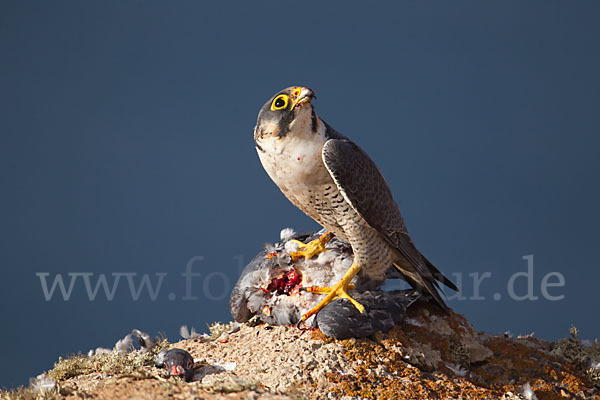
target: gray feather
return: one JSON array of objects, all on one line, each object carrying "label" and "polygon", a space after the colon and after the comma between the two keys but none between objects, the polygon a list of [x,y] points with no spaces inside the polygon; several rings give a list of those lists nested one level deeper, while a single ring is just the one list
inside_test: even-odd
[{"label": "gray feather", "polygon": [[392,247],[396,249],[401,257],[396,265],[400,271],[410,283],[418,288],[425,289],[431,294],[442,307],[446,307],[444,303],[436,289],[438,280],[455,290],[457,288],[430,263],[426,260],[416,248],[408,234],[404,221],[387,183],[376,165],[360,147],[347,138],[335,133],[328,136],[337,138],[329,139],[324,145],[322,153],[323,162],[345,199],[361,216],[370,226],[377,230]]},{"label": "gray feather", "polygon": [[379,331],[387,331],[404,320],[406,309],[420,297],[416,291],[395,291],[391,292],[379,291],[367,291],[354,295],[355,300],[368,305],[365,313],[360,313],[347,299],[337,299],[331,303],[317,314],[316,323],[325,335],[338,339],[357,338],[369,336]]}]

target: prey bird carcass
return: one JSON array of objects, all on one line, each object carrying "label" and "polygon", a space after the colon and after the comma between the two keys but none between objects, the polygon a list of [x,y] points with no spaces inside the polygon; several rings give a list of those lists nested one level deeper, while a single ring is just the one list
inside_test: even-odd
[{"label": "prey bird carcass", "polygon": [[[298,235],[287,229],[282,232],[282,241],[263,250],[246,266],[232,292],[230,300],[230,308],[232,315],[237,322],[246,322],[255,316],[263,322],[273,325],[294,325],[302,321],[302,316],[322,300],[323,295],[307,291],[306,287],[331,285],[338,281],[345,273],[353,261],[352,249],[348,244],[336,238],[332,238],[324,245],[325,249],[317,256],[311,259],[301,258],[293,259],[298,247],[297,241],[315,240],[322,235],[323,231],[311,234]],[[358,274],[354,279],[350,291],[354,297],[364,305],[366,311],[361,314],[348,299],[336,299],[321,309],[319,313],[307,320],[306,324],[310,327],[318,328],[328,336],[340,339],[369,336],[379,331],[386,331],[402,321],[407,307],[420,297],[416,290],[406,290],[384,291],[380,289],[385,279],[373,280],[367,275]],[[392,266],[384,278],[399,278],[397,271]]]}]

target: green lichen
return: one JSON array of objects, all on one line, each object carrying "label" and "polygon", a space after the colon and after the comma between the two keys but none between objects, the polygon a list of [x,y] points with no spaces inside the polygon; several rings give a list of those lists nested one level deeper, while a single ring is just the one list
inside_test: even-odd
[{"label": "green lichen", "polygon": [[19,388],[6,391],[0,391],[0,400],[57,400],[62,398],[56,389],[43,391],[36,391],[31,388],[19,387]]},{"label": "green lichen", "polygon": [[555,342],[551,352],[556,356],[563,359],[580,370],[585,370],[589,365],[590,361],[590,357],[586,350],[579,339],[579,333],[576,327],[572,326],[570,329],[571,338],[564,338]]},{"label": "green lichen", "polygon": [[80,354],[65,358],[60,357],[58,361],[48,373],[51,378],[58,382],[78,376],[93,373],[101,373],[110,375],[125,374],[132,374],[139,371],[144,367],[150,366],[154,365],[154,360],[159,351],[168,346],[168,342],[163,339],[155,344],[151,351],[143,351],[139,350],[124,354],[115,352],[85,356]]},{"label": "green lichen", "polygon": [[455,364],[465,367],[469,367],[470,365],[471,354],[467,346],[451,338],[449,345],[449,356],[451,361]]},{"label": "green lichen", "polygon": [[224,324],[223,324],[219,322],[216,322],[211,325],[207,325],[212,339],[217,339],[225,332],[227,332],[232,329],[235,323],[236,322],[231,322]]},{"label": "green lichen", "polygon": [[260,325],[263,324],[262,320],[260,319],[258,315],[254,315],[251,319],[244,323],[249,327],[255,327]]},{"label": "green lichen", "polygon": [[569,330],[570,333],[572,337],[575,341],[579,341],[579,330],[573,325],[572,325]]},{"label": "green lichen", "polygon": [[586,371],[586,374],[590,380],[591,383],[596,387],[600,388],[600,368],[591,368]]}]

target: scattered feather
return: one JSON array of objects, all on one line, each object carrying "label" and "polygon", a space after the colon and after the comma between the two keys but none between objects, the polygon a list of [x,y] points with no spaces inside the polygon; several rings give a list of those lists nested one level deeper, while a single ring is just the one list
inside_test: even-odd
[{"label": "scattered feather", "polygon": [[132,332],[132,334],[138,344],[140,345],[141,351],[151,351],[154,345],[154,342],[148,333],[140,331],[141,330],[135,329]]},{"label": "scattered feather", "polygon": [[286,241],[284,247],[286,251],[286,252],[290,253],[297,252],[299,249],[299,244],[296,242],[290,241]]},{"label": "scattered feather", "polygon": [[229,333],[227,332],[223,332],[217,339],[219,342],[224,343],[228,341],[229,339]]},{"label": "scattered feather", "polygon": [[523,396],[524,396],[526,400],[537,400],[537,398],[534,392],[531,387],[530,383],[528,382],[523,385],[522,390]]},{"label": "scattered feather", "polygon": [[517,339],[529,339],[534,337],[535,332],[532,332],[526,335],[519,335],[518,334]]},{"label": "scattered feather", "polygon": [[91,357],[95,355],[108,354],[112,352],[114,350],[105,348],[99,347],[98,348],[89,350],[88,354],[86,354],[90,357]]},{"label": "scattered feather", "polygon": [[235,333],[239,331],[241,327],[241,324],[237,322],[235,322],[227,333],[231,334]]},{"label": "scattered feather", "polygon": [[150,335],[135,328],[131,333],[125,336],[124,338],[117,341],[113,349],[99,347],[88,351],[87,356],[92,357],[96,355],[102,355],[114,352],[121,354],[126,354],[136,350],[134,343],[139,344],[141,352],[150,352],[156,343],[150,336]]},{"label": "scattered feather", "polygon": [[42,392],[54,390],[56,386],[56,381],[49,377],[45,374],[42,374],[30,379],[30,387],[36,392]]},{"label": "scattered feather", "polygon": [[338,255],[336,253],[328,251],[324,251],[317,256],[316,262],[321,265],[327,265],[331,264]]},{"label": "scattered feather", "polygon": [[446,364],[446,367],[452,371],[456,376],[462,377],[466,376],[466,375],[468,371],[467,369],[459,365],[455,364]]},{"label": "scattered feather", "polygon": [[277,250],[277,248],[274,244],[270,243],[264,243],[263,247],[267,252],[268,253],[276,252]]},{"label": "scattered feather", "polygon": [[134,348],[133,343],[133,336],[132,334],[128,334],[122,339],[117,341],[114,348],[117,353],[123,354],[131,352]]},{"label": "scattered feather", "polygon": [[223,370],[228,371],[234,371],[237,366],[237,363],[235,362],[227,362],[225,363],[216,363],[214,364],[215,366],[223,368]]},{"label": "scattered feather", "polygon": [[282,242],[286,242],[290,240],[296,233],[293,229],[288,227],[281,230],[280,234],[280,238]]},{"label": "scattered feather", "polygon": [[191,328],[191,332],[190,329],[189,331],[187,325],[182,325],[180,328],[180,336],[185,339],[196,339],[205,338],[208,336],[205,334],[201,334],[197,333],[194,327]]},{"label": "scattered feather", "polygon": [[417,319],[409,318],[405,318],[404,323],[407,323],[414,326],[417,326],[421,327],[425,325]]}]

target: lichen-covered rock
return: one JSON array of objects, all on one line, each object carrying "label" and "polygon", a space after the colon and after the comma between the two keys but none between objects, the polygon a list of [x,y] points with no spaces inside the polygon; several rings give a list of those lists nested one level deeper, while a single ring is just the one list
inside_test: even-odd
[{"label": "lichen-covered rock", "polygon": [[[243,324],[216,326],[212,335],[200,335],[172,344],[161,343],[161,347],[185,349],[195,358],[195,374],[191,383],[172,377],[163,369],[155,368],[146,353],[138,352],[110,356],[105,355],[61,360],[50,374],[55,384],[42,394],[31,388],[10,392],[0,392],[0,399],[74,399],[83,397],[121,399],[300,399],[498,399],[511,400],[536,398],[540,400],[567,399],[600,399],[597,383],[598,367],[597,360],[585,368],[578,365],[577,356],[572,364],[553,352],[563,342],[551,343],[528,336],[515,338],[479,333],[459,314],[441,312],[438,307],[421,300],[407,311],[407,320],[387,332],[360,339],[334,340],[318,330],[303,331],[293,327]],[[575,336],[569,346],[579,345],[593,361],[597,354],[595,344],[583,344]],[[135,364],[133,368],[125,368],[121,363],[131,358]]]}]

